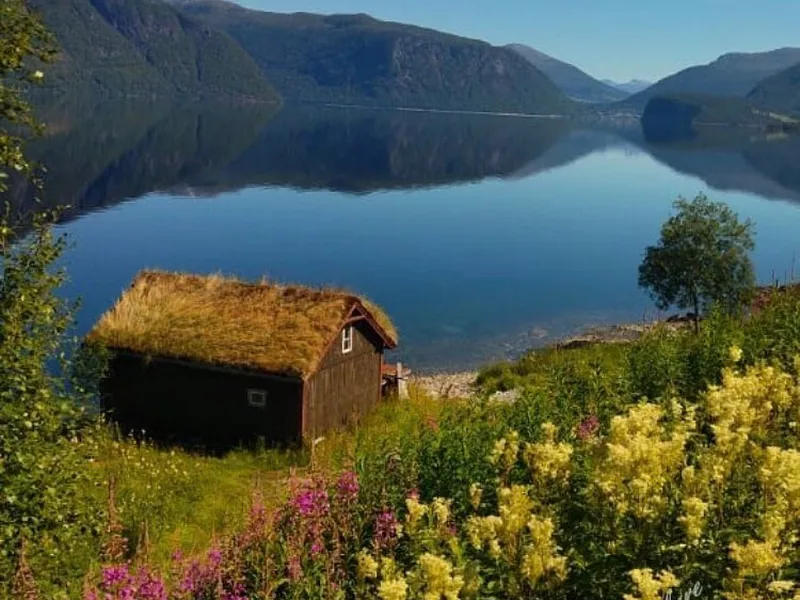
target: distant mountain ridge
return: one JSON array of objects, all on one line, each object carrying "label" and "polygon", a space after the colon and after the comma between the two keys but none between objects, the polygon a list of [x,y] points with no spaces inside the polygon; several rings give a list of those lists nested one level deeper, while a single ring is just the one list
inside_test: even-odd
[{"label": "distant mountain ridge", "polygon": [[657,82],[645,90],[623,101],[622,105],[642,110],[652,97],[676,94],[686,94],[712,96],[746,97],[759,82],[800,62],[800,48],[783,48],[772,51],[755,53],[731,53],[723,55],[709,64],[691,67],[669,76]]},{"label": "distant mountain ridge", "polygon": [[594,102],[599,103],[619,101],[625,98],[630,94],[596,79],[575,66],[543,53],[529,46],[521,44],[510,44],[506,47],[518,53],[551,79],[556,86],[570,98],[584,102]]},{"label": "distant mountain ridge", "polygon": [[632,79],[627,82],[618,82],[608,79],[602,79],[602,83],[623,91],[629,94],[635,94],[644,90],[651,86],[654,82],[637,79]]}]

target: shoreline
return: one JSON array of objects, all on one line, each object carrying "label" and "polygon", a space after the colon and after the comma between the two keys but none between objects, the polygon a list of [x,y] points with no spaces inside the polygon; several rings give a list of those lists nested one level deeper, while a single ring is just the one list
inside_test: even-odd
[{"label": "shoreline", "polygon": [[[660,326],[665,326],[676,330],[691,326],[692,321],[690,315],[677,315],[670,318],[640,323],[622,323],[588,328],[577,334],[564,337],[540,348],[530,348],[533,352],[550,349],[570,350],[597,344],[629,343],[638,339],[646,333]],[[474,383],[481,369],[465,369],[415,373],[413,371],[409,377],[410,384],[435,398],[459,398],[472,396],[474,392]],[[496,394],[498,400],[512,400],[517,395],[513,391]],[[486,364],[513,363],[513,359]]]}]

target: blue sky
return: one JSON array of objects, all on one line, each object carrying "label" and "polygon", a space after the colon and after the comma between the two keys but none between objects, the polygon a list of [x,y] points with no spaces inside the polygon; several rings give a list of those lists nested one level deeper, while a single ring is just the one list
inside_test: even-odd
[{"label": "blue sky", "polygon": [[369,13],[378,18],[416,24],[485,40],[495,44],[520,42],[577,65],[596,77],[625,80],[636,77],[654,80],[691,65],[709,62],[727,51],[761,51],[784,46],[800,46],[800,0],[460,0],[235,0],[247,7],[282,12],[302,11],[326,13]]}]

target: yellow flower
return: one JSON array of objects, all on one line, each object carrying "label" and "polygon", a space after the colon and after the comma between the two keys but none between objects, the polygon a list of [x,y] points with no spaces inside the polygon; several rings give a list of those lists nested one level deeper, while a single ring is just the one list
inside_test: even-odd
[{"label": "yellow flower", "polygon": [[428,508],[425,504],[421,503],[414,497],[410,497],[406,499],[407,514],[406,519],[409,530],[414,530],[421,520],[428,512]]},{"label": "yellow flower", "polygon": [[510,471],[516,463],[519,452],[519,434],[515,431],[511,431],[506,437],[496,441],[492,452],[489,459],[492,464],[499,467],[504,472]]},{"label": "yellow flower", "polygon": [[404,578],[401,578],[383,580],[378,587],[378,595],[381,600],[406,600],[407,594],[408,586]]},{"label": "yellow flower", "polygon": [[535,482],[544,485],[559,481],[563,483],[568,479],[570,471],[570,461],[573,450],[569,444],[563,443],[556,443],[557,428],[551,423],[547,422],[543,426],[543,430],[545,439],[543,443],[527,444],[524,456]]},{"label": "yellow flower", "polygon": [[776,447],[768,447],[765,452],[763,462],[758,474],[764,488],[766,498],[773,504],[785,504],[790,515],[796,517],[800,517],[800,452],[793,449],[786,450]]},{"label": "yellow flower", "polygon": [[750,540],[744,545],[732,543],[730,547],[730,555],[737,564],[737,576],[742,577],[754,576],[765,577],[783,566],[786,560],[781,557],[774,541],[762,542]]},{"label": "yellow flower", "polygon": [[679,521],[683,526],[687,536],[690,541],[695,541],[700,538],[705,522],[705,516],[708,510],[709,504],[696,497],[690,497],[682,500],[683,515],[679,517]]},{"label": "yellow flower", "polygon": [[557,554],[557,547],[553,541],[554,525],[550,518],[542,519],[532,516],[527,525],[531,535],[531,543],[525,547],[521,570],[523,575],[530,585],[534,585],[546,576],[552,576],[559,581],[564,579],[566,575],[566,558]]},{"label": "yellow flower", "polygon": [[476,483],[472,483],[469,489],[469,493],[470,503],[473,509],[477,511],[480,506],[482,497],[482,490],[481,486]]},{"label": "yellow flower", "polygon": [[767,586],[768,591],[778,594],[784,594],[792,591],[795,587],[795,582],[787,580],[777,580],[769,583]]},{"label": "yellow flower", "polygon": [[503,521],[499,531],[502,541],[508,544],[513,543],[515,536],[525,528],[534,505],[528,494],[528,487],[515,485],[509,488],[501,488],[499,494],[499,517]]},{"label": "yellow flower", "polygon": [[637,588],[638,595],[624,594],[624,600],[661,600],[663,594],[667,593],[670,589],[674,589],[680,582],[673,574],[668,571],[661,571],[658,575],[654,575],[652,569],[634,569],[628,573]]},{"label": "yellow flower", "polygon": [[494,539],[489,541],[488,548],[488,552],[491,558],[495,559],[495,560],[499,559],[502,555],[502,549],[498,540]]},{"label": "yellow flower", "polygon": [[740,347],[733,345],[729,350],[729,358],[733,363],[737,363],[741,361],[743,354],[742,350]]},{"label": "yellow flower", "polygon": [[437,524],[440,527],[444,527],[448,522],[450,518],[450,508],[451,501],[440,498],[434,498],[431,508]]},{"label": "yellow flower", "polygon": [[631,513],[640,518],[650,519],[656,517],[665,503],[663,492],[665,486],[679,474],[684,462],[684,448],[690,433],[694,428],[694,421],[690,413],[686,414],[669,435],[660,422],[663,416],[663,409],[653,404],[644,404],[630,408],[627,414],[612,418],[610,433],[604,447],[605,454],[595,473],[594,485],[611,503],[619,514]]},{"label": "yellow flower", "polygon": [[497,534],[503,524],[502,519],[498,516],[493,515],[485,517],[471,517],[467,520],[466,529],[467,536],[471,543],[475,549],[482,549],[484,544],[496,541]]},{"label": "yellow flower", "polygon": [[462,576],[452,576],[453,566],[445,559],[430,553],[425,553],[419,557],[419,575],[424,591],[423,597],[427,600],[438,600],[443,596],[448,600],[456,600],[464,582]]},{"label": "yellow flower", "polygon": [[357,572],[358,576],[361,580],[374,579],[378,576],[378,562],[365,550],[361,550],[357,556]]},{"label": "yellow flower", "polygon": [[728,369],[723,370],[723,382],[721,386],[711,386],[705,398],[706,410],[714,422],[712,426],[715,442],[713,452],[715,465],[714,483],[721,484],[738,458],[745,449],[748,441],[754,436],[761,436],[767,432],[776,412],[790,407],[796,399],[796,391],[791,376],[773,367],[760,365],[749,369],[742,375]]},{"label": "yellow flower", "polygon": [[397,579],[399,574],[399,570],[394,560],[388,557],[381,557],[380,574],[382,579],[386,580],[393,579]]}]

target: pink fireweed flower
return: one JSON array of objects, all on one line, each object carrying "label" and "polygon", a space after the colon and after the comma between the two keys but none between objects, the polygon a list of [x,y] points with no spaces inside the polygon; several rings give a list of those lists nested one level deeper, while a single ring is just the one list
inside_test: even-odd
[{"label": "pink fireweed flower", "polygon": [[582,421],[577,428],[576,435],[579,439],[584,441],[588,439],[596,436],[599,430],[600,424],[597,416],[591,415]]},{"label": "pink fireweed flower", "polygon": [[304,517],[327,514],[329,507],[329,498],[326,490],[306,489],[295,495],[291,500],[291,504],[297,513]]},{"label": "pink fireweed flower", "polygon": [[127,565],[113,565],[104,567],[102,571],[102,585],[104,589],[109,590],[124,584],[128,583],[131,579]]},{"label": "pink fireweed flower", "polygon": [[208,552],[208,566],[212,568],[216,568],[221,564],[222,560],[222,552],[217,546],[211,548]]},{"label": "pink fireweed flower", "polygon": [[342,474],[336,484],[337,496],[338,498],[347,502],[351,502],[356,500],[359,492],[359,484],[357,476],[354,472],[349,471]]},{"label": "pink fireweed flower", "polygon": [[389,510],[385,510],[376,517],[373,539],[373,545],[378,552],[391,549],[396,545],[398,534],[398,530],[399,522],[394,512]]},{"label": "pink fireweed flower", "polygon": [[137,573],[136,582],[136,586],[138,595],[136,596],[137,600],[167,600],[168,598],[166,587],[163,580],[151,572],[147,568],[143,568]]}]

